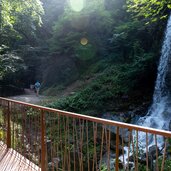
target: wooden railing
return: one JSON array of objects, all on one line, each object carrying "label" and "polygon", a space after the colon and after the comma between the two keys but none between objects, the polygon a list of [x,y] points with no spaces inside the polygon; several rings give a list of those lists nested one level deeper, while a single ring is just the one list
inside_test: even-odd
[{"label": "wooden railing", "polygon": [[[114,171],[132,170],[140,171],[149,170],[147,171],[171,170],[171,163],[170,159],[171,155],[171,144],[170,140],[171,136],[171,132],[142,127],[134,125],[88,116],[63,111],[26,103],[4,98],[0,98],[0,141],[6,143],[8,148],[12,148],[39,166],[42,171],[52,170],[53,171]],[[144,140],[138,136],[143,133]]]}]

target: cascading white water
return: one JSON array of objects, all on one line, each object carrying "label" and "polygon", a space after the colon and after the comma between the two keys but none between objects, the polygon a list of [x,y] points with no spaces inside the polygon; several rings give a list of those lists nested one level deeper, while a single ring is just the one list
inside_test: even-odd
[{"label": "cascading white water", "polygon": [[[162,49],[158,70],[157,78],[154,92],[153,97],[153,102],[151,106],[148,111],[147,115],[144,117],[140,118],[137,124],[143,126],[167,130],[169,129],[169,123],[171,119],[171,100],[169,91],[169,87],[167,86],[167,82],[166,77],[168,73],[169,69],[169,64],[171,60],[171,15],[168,20],[165,36],[163,44]],[[143,143],[144,142],[145,143],[146,142],[145,138],[146,138],[144,133],[140,133],[139,136],[139,141]],[[154,141],[151,135],[149,139],[149,144],[153,144],[155,142]],[[159,147],[160,146],[161,146],[163,142],[161,136],[158,140]]]},{"label": "cascading white water", "polygon": [[[153,96],[153,102],[147,113],[146,117],[142,117],[138,120],[137,124],[142,126],[154,128],[167,130],[169,129],[169,125],[171,118],[171,98],[169,90],[169,87],[167,86],[167,82],[166,78],[168,74],[169,68],[169,62],[171,66],[171,15],[168,20],[167,27],[165,32],[165,36],[162,48],[160,60],[158,68],[158,70],[155,88]],[[138,138],[138,142],[141,142],[141,148],[144,148],[144,152],[146,149],[146,134],[142,132],[139,132]],[[155,144],[154,140],[154,136],[150,135],[148,137],[148,145],[150,146]],[[163,138],[160,136],[158,136],[158,148],[162,147],[163,143]],[[124,147],[125,153],[124,155],[125,159],[124,163],[127,163],[127,155],[128,151],[127,147]],[[123,156],[120,156],[120,160],[123,161]],[[170,73],[170,78],[171,76],[171,71]],[[135,134],[132,136],[135,137]],[[171,92],[171,87],[170,90]]]}]

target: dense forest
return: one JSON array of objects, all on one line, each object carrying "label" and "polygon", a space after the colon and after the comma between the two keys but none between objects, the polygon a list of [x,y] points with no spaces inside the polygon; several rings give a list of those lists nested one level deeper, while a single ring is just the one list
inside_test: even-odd
[{"label": "dense forest", "polygon": [[[158,64],[166,23],[171,6],[171,2],[167,0],[93,0],[77,1],[75,7],[73,0],[28,0],[24,1],[20,0],[1,0],[0,9],[0,90],[1,95],[5,96],[17,93],[22,93],[23,88],[28,87],[38,79],[41,83],[41,93],[48,96],[55,96],[53,103],[47,105],[48,106],[65,110],[95,115],[107,112],[122,112],[132,110],[139,106],[146,105],[148,106],[152,99]],[[72,90],[67,92],[68,89]]]}]

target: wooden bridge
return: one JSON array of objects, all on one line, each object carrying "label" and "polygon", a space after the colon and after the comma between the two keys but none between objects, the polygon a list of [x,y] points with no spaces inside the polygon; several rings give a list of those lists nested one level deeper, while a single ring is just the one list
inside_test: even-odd
[{"label": "wooden bridge", "polygon": [[0,170],[3,171],[27,171],[25,170],[30,171],[37,171],[42,170],[39,167],[32,162],[27,159],[27,158],[23,156],[19,153],[14,150],[9,148],[9,150],[6,145],[1,142],[0,143]]},{"label": "wooden bridge", "polygon": [[[171,132],[142,127],[134,125],[88,116],[63,111],[17,101],[4,98],[0,98],[0,170],[3,171],[23,171],[29,170],[56,171],[125,171],[132,169],[136,171],[144,169],[145,171],[171,170],[169,163],[171,156],[171,144],[170,140],[171,136]],[[144,142],[140,142],[139,137],[144,132]],[[163,143],[161,146],[161,138]],[[149,143],[153,140],[153,144]],[[142,147],[142,143],[146,145]],[[160,148],[159,145],[159,139],[160,141]]]}]

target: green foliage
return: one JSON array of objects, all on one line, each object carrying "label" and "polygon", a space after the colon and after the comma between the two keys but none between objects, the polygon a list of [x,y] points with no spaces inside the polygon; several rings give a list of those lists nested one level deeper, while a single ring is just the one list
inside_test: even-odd
[{"label": "green foliage", "polygon": [[[171,170],[171,160],[167,159],[165,159],[164,168],[164,170],[162,171],[166,171]],[[159,168],[161,168],[163,159],[162,157],[159,157],[158,161],[159,165]]]},{"label": "green foliage", "polygon": [[[150,25],[145,25],[146,20],[140,20],[134,19],[136,20],[132,20],[125,22],[121,23],[117,26],[115,28],[113,32],[113,36],[110,39],[110,48],[112,53],[110,54],[110,58],[115,62],[129,62],[133,60],[139,56],[143,56],[143,54],[151,52],[155,54],[157,46],[159,46],[158,48],[160,48],[160,42],[161,43],[158,38],[159,36],[157,32],[156,31],[156,27],[162,30],[161,25],[162,27],[163,22],[158,23],[154,23]],[[152,35],[155,33],[155,36]]]},{"label": "green foliage", "polygon": [[[150,68],[150,63],[153,59],[153,55],[149,54],[147,54],[142,57],[137,58],[134,62],[135,63],[129,64],[115,65],[108,68],[106,70],[87,86],[82,90],[69,97],[63,98],[49,105],[51,107],[77,112],[83,112],[87,110],[93,110],[101,111],[101,112],[106,109],[111,105],[115,103],[117,98],[121,98],[124,95],[130,95],[136,91],[136,90],[140,89],[142,83],[141,77],[145,75],[146,72],[148,72],[148,68]],[[148,89],[148,85],[146,85],[147,90]]]},{"label": "green foliage", "polygon": [[19,70],[20,70],[24,67],[22,59],[16,54],[16,53],[8,51],[8,47],[2,45],[0,48],[0,77],[1,79],[5,76],[18,71]]},{"label": "green foliage", "polygon": [[[20,1],[22,0],[1,0],[1,9],[2,9],[1,13],[1,17],[2,23],[1,22],[2,27],[8,26],[12,27],[18,22],[20,22],[20,19],[24,19],[24,17],[30,17],[31,21],[32,19],[32,25],[34,22],[40,24],[42,23],[41,19],[41,15],[43,12],[43,10],[41,2],[38,0]],[[33,25],[32,26],[33,28]]]},{"label": "green foliage", "polygon": [[[103,48],[104,45],[105,47],[105,39],[101,38],[104,37],[104,33],[106,35],[110,34],[112,27],[113,22],[109,11],[105,10],[103,2],[99,3],[99,1],[88,1],[86,4],[85,8],[80,13],[76,13],[72,11],[69,5],[66,5],[65,8],[64,13],[60,16],[58,20],[55,24],[53,28],[53,35],[50,41],[50,47],[52,52],[56,52],[62,54],[73,54],[74,56],[78,56],[81,61],[81,59],[85,60],[85,56],[83,56],[83,51],[87,54],[86,58],[90,58],[89,56],[93,57],[96,53],[95,49],[97,49],[97,46]],[[89,45],[85,47],[81,47],[80,43],[80,39],[84,37],[88,38]],[[93,49],[92,55],[90,52]]]},{"label": "green foliage", "polygon": [[139,163],[138,164],[138,170],[141,171],[146,171],[147,170],[146,165]]},{"label": "green foliage", "polygon": [[167,16],[168,15],[167,10],[170,9],[171,9],[171,1],[169,0],[159,0],[161,1],[155,0],[127,0],[128,7],[128,11],[133,12],[137,14],[137,16],[144,16],[146,18],[150,18],[153,23],[159,19],[165,19]]},{"label": "green foliage", "polygon": [[[101,169],[100,167],[100,171],[108,171],[108,168],[106,164],[102,164]],[[114,169],[110,170],[113,171],[114,171]]]},{"label": "green foliage", "polygon": [[[26,62],[24,66],[23,54],[21,52],[21,45],[26,44],[34,45],[35,47],[36,39],[36,32],[38,28],[42,24],[42,20],[41,18],[44,12],[42,4],[40,0],[28,0],[24,1],[18,0],[1,0],[0,13],[0,32],[1,36],[0,43],[0,73],[1,81],[2,81],[6,84],[10,84],[14,85],[16,81],[17,82],[23,82],[21,77],[21,72],[24,75],[27,63]],[[19,50],[20,48],[20,54],[19,52],[18,48]],[[3,76],[3,80],[2,79]]]},{"label": "green foliage", "polygon": [[[141,2],[138,0],[98,0],[86,1],[83,11],[77,12],[72,11],[71,7],[68,1],[52,0],[35,0],[24,1],[18,0],[2,0],[1,23],[1,43],[8,47],[1,55],[1,75],[8,73],[18,73],[16,74],[7,74],[11,81],[18,80],[26,86],[38,79],[42,82],[43,89],[50,94],[60,91],[59,87],[65,87],[71,84],[78,79],[86,80],[88,77],[89,85],[85,84],[82,90],[67,98],[62,99],[56,102],[52,106],[59,108],[74,111],[83,111],[88,109],[101,111],[114,108],[113,104],[122,102],[122,96],[132,96],[139,93],[144,92],[149,95],[154,83],[155,63],[159,56],[159,50],[161,46],[162,35],[165,22],[157,22],[144,25],[148,20],[141,16],[148,12],[147,8],[152,6],[150,15],[155,13],[152,9],[157,5],[158,11],[157,16],[161,16],[163,9],[159,10],[158,6],[164,7],[166,0],[162,0],[160,4],[153,0],[149,1],[145,0]],[[17,55],[21,57],[26,66],[22,72],[16,72],[21,70],[20,60],[16,59]],[[82,38],[86,38],[89,42],[84,46],[80,42]],[[127,13],[127,5],[130,12]],[[139,12],[135,9],[141,9]],[[44,10],[46,15],[42,16],[44,12]]]},{"label": "green foliage", "polygon": [[96,51],[94,47],[92,46],[94,45],[88,44],[87,46],[83,46],[81,45],[77,46],[75,50],[77,58],[79,58],[81,60],[86,61],[94,58],[92,57],[95,57]]},{"label": "green foliage", "polygon": [[1,12],[0,29],[1,37],[0,42],[1,46],[3,44],[7,46],[12,50],[17,49],[22,44],[28,44],[35,45],[36,34],[35,34],[37,29],[39,28],[42,23],[41,16],[42,16],[44,11],[40,0],[28,0],[24,1],[18,0],[1,0]]}]

